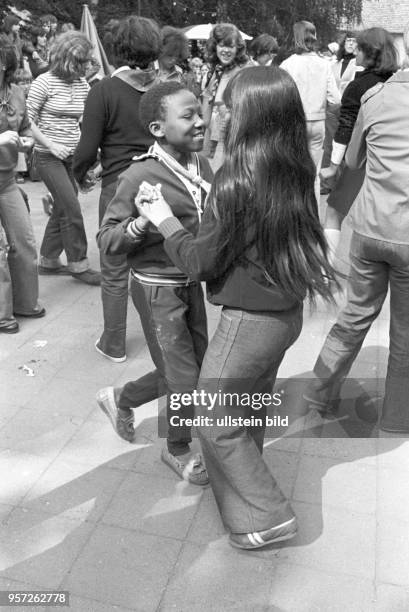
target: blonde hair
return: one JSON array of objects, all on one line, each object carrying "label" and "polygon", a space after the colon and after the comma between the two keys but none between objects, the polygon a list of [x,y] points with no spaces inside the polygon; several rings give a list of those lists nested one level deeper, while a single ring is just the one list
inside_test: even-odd
[{"label": "blonde hair", "polygon": [[90,56],[93,46],[84,34],[78,31],[71,30],[57,36],[50,50],[50,71],[55,75],[64,81],[71,82],[78,78],[82,73],[80,69],[82,64],[86,62]]},{"label": "blonde hair", "polygon": [[295,23],[293,27],[294,41],[295,49],[297,53],[303,53],[313,51],[317,40],[316,33],[316,29],[313,23],[306,21],[300,21]]}]

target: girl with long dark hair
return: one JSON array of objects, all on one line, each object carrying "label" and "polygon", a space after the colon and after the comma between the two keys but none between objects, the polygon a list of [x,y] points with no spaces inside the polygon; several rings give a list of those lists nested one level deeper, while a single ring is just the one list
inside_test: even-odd
[{"label": "girl with long dark hair", "polygon": [[[204,358],[198,388],[206,394],[217,391],[222,399],[213,407],[211,415],[214,420],[228,416],[248,418],[252,413],[251,407],[225,404],[226,393],[271,393],[278,368],[287,350],[297,338],[301,330],[303,301],[307,294],[312,300],[317,294],[331,300],[328,281],[335,278],[326,256],[326,245],[319,221],[314,190],[315,167],[308,151],[305,117],[301,100],[293,79],[283,70],[273,67],[252,67],[240,71],[227,86],[224,99],[229,114],[225,142],[225,160],[215,178],[196,239],[173,216],[158,187],[153,188],[151,196],[138,196],[140,213],[156,226],[165,238],[165,250],[176,265],[192,279],[206,280],[209,302],[223,306],[220,322]],[[297,519],[262,458],[264,427],[226,425],[213,428],[199,426],[198,431],[211,483],[222,518],[230,533],[230,543],[238,548],[251,549],[294,537]],[[256,415],[265,418],[265,408],[260,408]]]}]

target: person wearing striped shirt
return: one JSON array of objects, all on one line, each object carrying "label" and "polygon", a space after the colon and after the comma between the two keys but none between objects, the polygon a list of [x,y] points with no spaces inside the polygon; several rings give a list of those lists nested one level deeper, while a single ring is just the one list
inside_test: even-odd
[{"label": "person wearing striped shirt", "polygon": [[[31,86],[27,102],[27,109],[31,122],[33,135],[36,141],[35,152],[38,171],[54,200],[53,210],[46,227],[40,250],[39,274],[69,274],[75,278],[91,285],[100,285],[100,274],[90,268],[87,256],[87,241],[82,213],[77,196],[78,192],[72,170],[73,153],[80,139],[80,122],[89,88],[85,78],[85,73],[91,62],[92,45],[82,33],[75,31],[70,31],[57,37],[51,49],[50,70],[37,78]],[[60,255],[64,249],[67,260],[67,267],[61,264]]]}]

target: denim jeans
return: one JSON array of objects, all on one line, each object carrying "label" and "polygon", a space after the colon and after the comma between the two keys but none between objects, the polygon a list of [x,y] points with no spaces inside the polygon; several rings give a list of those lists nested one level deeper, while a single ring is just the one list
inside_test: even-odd
[{"label": "denim jeans", "polygon": [[[262,457],[264,428],[251,428],[225,425],[216,428],[201,427],[197,428],[213,492],[224,524],[232,533],[247,533],[268,529],[289,520],[294,515],[292,509],[266,465]],[[286,351],[300,334],[302,323],[302,309],[298,308],[285,312],[251,312],[224,308],[217,329],[210,343],[203,362],[198,385],[199,392],[213,393],[220,390],[222,394],[239,392],[256,393],[272,391],[278,368]],[[212,414],[213,420],[233,412],[222,400],[213,407]],[[235,406],[233,414],[247,418],[250,408]]]},{"label": "denim jeans", "polygon": [[81,208],[77,196],[78,192],[72,171],[72,156],[62,161],[50,153],[36,151],[36,162],[38,171],[54,200],[52,212],[47,224],[40,249],[41,263],[44,267],[54,268],[62,265],[59,258],[63,250],[66,254],[68,267],[71,272],[81,273],[89,268],[87,256],[87,241]]},{"label": "denim jeans", "polygon": [[325,402],[338,398],[341,385],[348,373],[361,347],[369,328],[380,312],[390,287],[390,344],[381,425],[409,430],[409,245],[397,244],[366,237],[354,232],[352,238],[350,250],[351,263],[347,291],[347,303],[339,315],[337,321],[330,331],[314,367],[314,373],[317,378],[311,385],[316,399]]},{"label": "denim jeans", "polygon": [[[100,251],[101,283],[101,294],[103,310],[104,330],[100,338],[99,346],[104,352],[115,357],[122,357],[126,352],[126,328],[128,297],[129,267],[127,255],[108,255]],[[115,194],[117,182],[114,181],[103,187],[101,191],[99,203],[99,221],[100,225],[109,203]]]},{"label": "denim jeans", "polygon": [[[193,283],[185,287],[156,286],[143,285],[132,279],[131,284],[132,299],[140,317],[146,341],[156,369],[134,381],[127,382],[121,390],[118,405],[121,409],[134,408],[160,397],[166,393],[188,393],[195,389],[204,355],[207,347],[207,321],[202,289],[199,283]],[[174,455],[181,455],[188,452],[191,439],[190,427],[183,428],[169,425],[167,441],[169,451]],[[192,418],[194,409],[189,405],[180,410],[183,418]],[[168,403],[167,408],[168,423],[172,413]]]},{"label": "denim jeans", "polygon": [[13,312],[17,314],[30,314],[39,306],[38,301],[39,288],[38,284],[37,255],[36,245],[30,216],[20,190],[16,184],[13,176],[0,184],[0,229],[1,234],[0,241],[0,325],[6,325],[14,321]]}]

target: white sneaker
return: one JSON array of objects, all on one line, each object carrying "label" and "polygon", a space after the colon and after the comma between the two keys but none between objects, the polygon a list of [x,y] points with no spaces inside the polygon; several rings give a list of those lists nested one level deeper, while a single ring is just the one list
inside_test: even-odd
[{"label": "white sneaker", "polygon": [[115,357],[108,354],[103,351],[99,346],[100,338],[95,342],[95,348],[98,353],[104,357],[115,363],[121,363],[126,361],[127,357],[128,356],[124,355],[120,357]]}]

